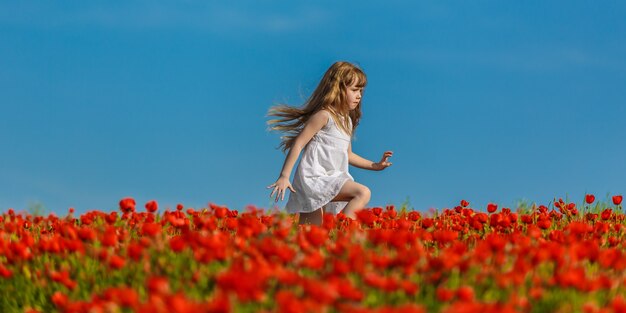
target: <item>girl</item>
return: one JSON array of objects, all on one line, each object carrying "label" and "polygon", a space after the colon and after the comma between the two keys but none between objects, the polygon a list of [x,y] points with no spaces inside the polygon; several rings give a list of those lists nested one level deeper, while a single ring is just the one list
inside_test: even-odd
[{"label": "girl", "polygon": [[[355,218],[355,211],[364,208],[370,199],[370,190],[365,186],[355,182],[348,172],[348,164],[360,168],[371,170],[382,170],[392,165],[388,160],[394,152],[385,151],[380,162],[373,162],[363,158],[351,151],[351,139],[361,117],[361,99],[363,90],[367,82],[366,76],[360,68],[348,62],[336,62],[326,72],[314,92],[301,109],[283,105],[272,107],[267,115],[281,118],[268,121],[271,130],[286,131],[289,135],[281,137],[282,152],[289,151],[278,179],[266,188],[273,188],[270,197],[276,194],[276,201],[283,200],[287,188],[291,191],[285,210],[290,213],[300,213],[299,223],[321,225],[324,212],[342,213],[351,218]],[[296,171],[292,186],[290,182],[290,174],[303,148],[304,152]]]}]

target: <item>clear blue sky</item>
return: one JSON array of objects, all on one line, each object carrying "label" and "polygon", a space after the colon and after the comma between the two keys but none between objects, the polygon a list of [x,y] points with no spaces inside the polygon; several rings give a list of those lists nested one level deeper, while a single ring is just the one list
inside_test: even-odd
[{"label": "clear blue sky", "polygon": [[286,157],[278,150],[279,134],[266,132],[267,108],[281,101],[299,106],[314,88],[328,66],[339,59],[359,63],[370,79],[363,100],[363,116],[352,150],[374,161],[386,150],[394,150],[393,166],[382,173],[350,168],[353,177],[373,190],[370,206],[399,205],[407,199],[416,210],[450,207],[465,199],[481,210],[490,202],[512,207],[520,198],[546,204],[556,197],[568,197],[580,202],[586,192],[604,199],[607,194],[626,193],[626,18],[624,1],[434,1],[249,1],[243,2],[161,1],[0,1],[0,209],[25,209],[39,202],[48,210],[63,213],[73,206],[79,213],[90,209],[115,210],[121,197],[132,196],[141,204],[155,198],[163,208],[181,203],[191,207],[202,207],[213,201],[239,210],[250,204],[266,208],[272,206],[266,186],[274,182]]}]

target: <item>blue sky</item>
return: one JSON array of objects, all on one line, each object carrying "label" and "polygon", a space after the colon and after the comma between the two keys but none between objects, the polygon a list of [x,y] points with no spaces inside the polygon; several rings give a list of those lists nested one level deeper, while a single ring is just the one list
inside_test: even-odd
[{"label": "blue sky", "polygon": [[182,203],[189,207],[202,207],[213,201],[239,210],[250,204],[269,209],[273,204],[265,187],[275,181],[286,156],[278,149],[279,134],[266,132],[267,109],[280,101],[299,106],[314,88],[328,66],[339,59],[359,63],[370,79],[363,99],[363,115],[352,150],[374,161],[386,150],[393,150],[392,167],[380,173],[351,168],[351,174],[373,191],[371,206],[398,205],[407,200],[417,210],[452,207],[465,198],[476,208],[483,209],[489,201],[513,208],[520,199],[547,204],[555,197],[569,197],[579,203],[587,192],[600,197],[625,193],[626,92],[626,5],[619,1],[508,1],[369,1],[347,2],[325,1],[210,2],[198,1],[78,1],[30,2],[0,1],[0,209],[26,209],[40,203],[50,212],[65,213],[70,206],[81,212],[92,209],[115,210],[121,197],[132,196],[141,204],[155,198],[163,208]]}]

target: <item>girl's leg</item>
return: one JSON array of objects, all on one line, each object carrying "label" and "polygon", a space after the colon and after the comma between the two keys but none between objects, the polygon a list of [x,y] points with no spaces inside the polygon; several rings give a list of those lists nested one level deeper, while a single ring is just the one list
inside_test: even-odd
[{"label": "girl's leg", "polygon": [[347,181],[342,187],[339,193],[332,201],[348,201],[348,203],[341,212],[350,218],[355,219],[356,217],[356,211],[362,209],[366,206],[369,201],[371,197],[371,192],[369,188],[361,184],[357,183],[353,181]]},{"label": "girl's leg", "polygon": [[315,211],[306,213],[303,212],[299,213],[299,224],[301,225],[306,224],[310,224],[319,226],[322,224],[323,218],[323,212],[321,208]]}]

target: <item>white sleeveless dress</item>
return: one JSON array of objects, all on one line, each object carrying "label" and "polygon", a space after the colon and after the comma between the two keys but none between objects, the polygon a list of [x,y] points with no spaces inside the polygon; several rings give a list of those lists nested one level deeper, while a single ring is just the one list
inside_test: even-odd
[{"label": "white sleeveless dress", "polygon": [[296,169],[292,185],[297,192],[291,192],[285,208],[288,213],[311,212],[323,207],[326,212],[336,214],[342,211],[348,202],[330,202],[335,198],[346,181],[355,179],[348,173],[348,150],[351,138],[338,127],[330,114],[325,111],[328,115],[328,122],[321,130],[316,133],[305,147],[300,161]]}]

